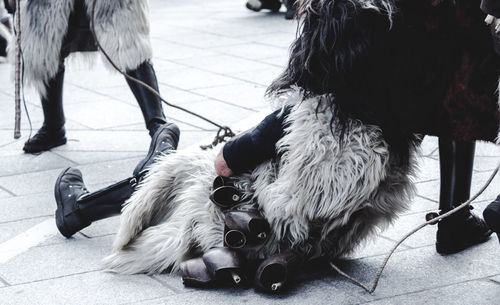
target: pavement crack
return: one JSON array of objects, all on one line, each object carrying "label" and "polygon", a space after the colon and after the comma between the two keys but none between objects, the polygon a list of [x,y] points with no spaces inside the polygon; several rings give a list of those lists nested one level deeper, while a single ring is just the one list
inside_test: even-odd
[{"label": "pavement crack", "polygon": [[6,286],[8,286],[6,287],[13,286],[3,278],[0,276],[0,283],[2,283]]}]

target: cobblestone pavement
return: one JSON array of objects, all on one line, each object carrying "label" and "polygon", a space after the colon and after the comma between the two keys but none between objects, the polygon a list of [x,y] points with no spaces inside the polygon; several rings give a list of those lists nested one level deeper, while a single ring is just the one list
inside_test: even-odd
[{"label": "cobblestone pavement", "polygon": [[[24,115],[22,128],[23,136],[20,140],[13,140],[13,87],[9,79],[9,67],[4,63],[0,68],[0,174],[0,304],[320,304],[500,304],[500,246],[495,236],[487,242],[455,255],[439,256],[434,248],[436,226],[426,227],[403,243],[391,259],[375,294],[369,294],[327,268],[312,269],[290,292],[277,296],[262,294],[250,289],[223,288],[215,290],[202,290],[183,287],[180,276],[175,274],[120,276],[99,271],[99,262],[109,251],[120,220],[116,217],[98,222],[67,240],[58,234],[54,222],[53,184],[58,174],[66,166],[79,166],[92,190],[130,175],[135,165],[147,151],[149,140],[139,109],[123,78],[115,73],[109,73],[97,59],[92,70],[74,61],[69,63],[65,86],[65,105],[69,144],[38,155],[23,154],[21,148],[29,133],[29,126]],[[270,109],[263,99],[265,88],[280,72],[286,62],[289,45],[295,37],[296,22],[284,20],[283,14],[255,13],[245,9],[243,0],[152,0],[151,6],[152,40],[155,53],[154,62],[162,93],[170,100],[242,131],[256,122]],[[424,140],[417,183],[418,193],[410,209],[396,223],[351,256],[339,263],[344,270],[367,283],[371,281],[384,256],[399,237],[424,220],[425,213],[438,207],[439,174],[436,138],[429,137]],[[214,127],[165,106],[168,117],[179,125],[182,131],[180,149],[202,142],[208,143],[214,135]],[[498,162],[499,148],[479,143],[477,150],[472,191],[479,189]],[[42,122],[42,113],[37,96],[28,90],[27,104],[35,132]],[[474,204],[479,213],[500,192],[500,178],[496,177],[490,188]]]}]

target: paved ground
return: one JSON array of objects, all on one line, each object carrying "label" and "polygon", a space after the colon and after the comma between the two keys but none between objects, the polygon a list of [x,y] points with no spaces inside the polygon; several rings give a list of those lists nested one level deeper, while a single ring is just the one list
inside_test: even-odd
[{"label": "paved ground", "polygon": [[[9,66],[0,65],[0,158],[0,304],[271,304],[500,304],[500,246],[496,238],[457,255],[441,256],[434,251],[435,227],[427,227],[403,243],[391,260],[376,292],[371,295],[329,270],[313,270],[287,294],[272,296],[257,293],[252,289],[197,290],[183,287],[179,274],[121,276],[100,272],[99,261],[109,252],[118,223],[118,217],[96,223],[69,240],[57,234],[53,219],[54,203],[52,189],[57,174],[66,166],[78,166],[82,171],[90,188],[94,189],[130,175],[134,166],[146,152],[149,140],[138,107],[121,76],[107,72],[98,60],[91,72],[83,65],[69,64],[65,87],[65,106],[69,141],[67,145],[39,155],[24,155],[21,148],[29,133],[28,121],[23,116],[23,139],[13,141],[13,88],[9,81]],[[288,46],[295,36],[296,22],[285,21],[282,14],[253,13],[245,9],[243,0],[219,0],[213,1],[191,0],[152,0],[151,5],[152,39],[155,52],[154,62],[163,94],[170,100],[207,115],[217,121],[242,129],[257,121],[269,107],[263,100],[264,89],[282,69],[286,61]],[[410,211],[401,216],[400,220],[350,257],[338,263],[349,273],[366,282],[371,282],[385,254],[400,236],[424,220],[425,213],[437,207],[439,179],[436,138],[429,137],[424,141],[417,185],[419,190]],[[211,126],[172,109],[164,108],[169,117],[182,128],[181,148],[209,141],[215,132]],[[477,190],[487,178],[498,161],[499,149],[491,145],[478,144],[472,190]],[[27,92],[27,104],[35,130],[41,125],[42,117],[39,102],[33,92]],[[500,191],[499,177],[474,205],[479,213]]]}]

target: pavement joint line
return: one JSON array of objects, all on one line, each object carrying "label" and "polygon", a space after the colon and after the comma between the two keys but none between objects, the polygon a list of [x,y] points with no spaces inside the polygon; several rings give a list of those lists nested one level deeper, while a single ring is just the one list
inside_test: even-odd
[{"label": "pavement joint line", "polygon": [[490,281],[496,284],[500,285],[500,280],[497,280],[493,278],[489,278]]},{"label": "pavement joint line", "polygon": [[[259,111],[254,109],[255,108],[244,107],[240,105],[234,104],[230,102],[213,97],[209,96],[193,91],[179,87],[159,81],[159,84],[166,86],[195,95],[197,95],[201,97],[219,102],[233,106],[239,108],[250,111],[255,113]],[[205,69],[197,68],[198,70],[206,72],[210,72],[217,75],[222,76],[227,76],[227,75],[219,73],[215,73],[212,71]],[[251,84],[256,85],[260,87],[266,87],[259,84],[253,83]],[[186,66],[192,68],[194,67],[192,66]],[[246,81],[242,80],[242,81],[247,82],[249,81]],[[255,70],[253,71],[257,71],[259,70]]]},{"label": "pavement joint line", "polygon": [[3,289],[10,287],[13,287],[27,285],[35,283],[45,282],[46,281],[64,278],[69,277],[86,274],[99,272],[103,271],[100,269],[93,269],[95,270],[86,271],[58,276],[50,278],[34,280],[29,282],[24,282],[13,284],[7,287],[0,287],[0,290]]},{"label": "pavement joint line", "polygon": [[419,184],[421,184],[431,182],[439,182],[440,179],[439,178],[435,178],[433,179],[423,180],[415,182],[414,183],[418,185]]},{"label": "pavement joint line", "polygon": [[[24,175],[29,174],[35,174],[56,170],[62,170],[68,167],[69,166],[64,166],[66,167],[62,167],[46,169],[36,171],[32,171],[28,173],[18,173],[1,176],[0,177],[1,178],[6,178]],[[85,164],[74,164],[79,166],[86,165],[97,165],[103,163],[107,163],[111,161],[113,162],[118,161],[125,161],[130,160],[137,159],[138,156],[131,156],[133,157],[128,157],[120,159],[107,160],[98,162],[94,162]],[[33,193],[29,193],[31,194],[23,194],[26,195],[33,195]],[[0,185],[0,189],[4,189],[1,187]],[[16,194],[15,197],[19,197]]]},{"label": "pavement joint line", "polygon": [[[0,190],[4,191],[5,192],[14,197],[18,197],[17,196],[15,193],[0,185]],[[4,176],[0,176],[1,177],[6,177]]]},{"label": "pavement joint line", "polygon": [[[413,291],[408,291],[403,293],[377,298],[371,299],[370,301],[362,303],[357,303],[360,304],[368,304],[373,302],[382,300],[395,298],[400,296],[416,294],[423,292],[432,290],[436,290],[453,286],[472,282],[479,281],[488,281],[493,275],[489,275],[487,276],[478,278],[474,278],[462,281],[450,283],[442,285],[439,285],[421,289]],[[344,280],[348,281],[347,279]]]},{"label": "pavement joint line", "polygon": [[176,294],[178,294],[182,293],[182,291],[174,287],[173,287],[167,283],[164,282],[159,279],[154,275],[148,275],[148,277],[155,281],[159,283],[164,287],[170,290]]},{"label": "pavement joint line", "polygon": [[80,231],[78,233],[84,237],[88,239],[92,239],[92,237]]},{"label": "pavement joint line", "polygon": [[432,199],[428,197],[418,194],[417,193],[416,197],[419,197],[435,203],[438,203],[438,200]]},{"label": "pavement joint line", "polygon": [[50,152],[61,158],[74,164],[71,165],[80,165],[79,163],[61,154],[56,151],[52,151]]},{"label": "pavement joint line", "polygon": [[[38,245],[52,236],[60,234],[59,232],[54,224],[54,219],[47,219],[22,233],[0,244],[0,264],[4,264],[11,259],[21,254]],[[243,130],[245,130],[253,126],[263,118],[263,117],[270,112],[267,110],[263,110],[235,124],[233,128]],[[183,150],[199,150],[199,145],[209,141],[205,139],[188,147]]]},{"label": "pavement joint line", "polygon": [[2,283],[6,286],[8,286],[6,287],[13,286],[3,278],[0,276],[0,283]]},{"label": "pavement joint line", "polygon": [[33,220],[43,218],[53,217],[55,215],[53,214],[46,214],[48,215],[43,215],[31,217],[23,218],[14,220],[10,220],[2,222],[0,222],[0,225],[10,224],[18,222]]}]

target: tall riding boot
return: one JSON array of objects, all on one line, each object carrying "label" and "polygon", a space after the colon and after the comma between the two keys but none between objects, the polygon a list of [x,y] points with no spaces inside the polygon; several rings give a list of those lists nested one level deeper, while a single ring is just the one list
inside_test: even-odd
[{"label": "tall riding boot", "polygon": [[86,188],[83,179],[82,174],[78,169],[72,168],[68,168],[61,173],[56,182],[54,190],[57,207],[55,214],[57,227],[64,236],[69,237],[89,225],[94,221],[106,218],[120,213],[122,206],[125,202],[133,193],[136,185],[147,169],[159,155],[176,149],[179,138],[179,129],[174,123],[161,125],[153,137],[151,146],[147,155],[137,166],[132,177],[123,180],[98,191],[90,193]]},{"label": "tall riding boot", "polygon": [[44,117],[44,122],[42,126],[36,134],[25,142],[23,149],[26,153],[34,153],[44,151],[64,144],[68,141],[65,136],[65,131],[64,127],[65,121],[62,102],[63,93],[64,71],[65,71],[64,64],[61,64],[60,69],[56,75],[50,80],[46,86],[46,95],[41,97],[41,101]]},{"label": "tall riding boot", "polygon": [[[134,81],[126,80],[140,107],[148,130],[151,137],[153,136],[160,125],[166,123],[166,119],[162,107],[161,100],[147,89]],[[134,70],[127,71],[127,74],[145,83],[154,89],[159,92],[156,75],[152,65],[149,61],[145,61]]]},{"label": "tall riding boot", "polygon": [[[440,208],[442,214],[463,203],[469,199],[474,158],[475,146],[475,142],[463,142],[440,138],[439,141],[441,183],[440,190]],[[463,209],[438,223],[438,228],[436,242],[436,248],[438,253],[443,254],[450,254],[459,252],[473,245],[486,241],[492,232],[487,227],[484,221],[479,217],[470,212],[473,207]]]}]

